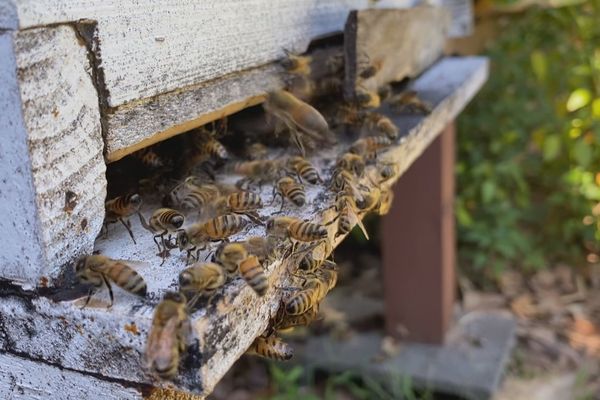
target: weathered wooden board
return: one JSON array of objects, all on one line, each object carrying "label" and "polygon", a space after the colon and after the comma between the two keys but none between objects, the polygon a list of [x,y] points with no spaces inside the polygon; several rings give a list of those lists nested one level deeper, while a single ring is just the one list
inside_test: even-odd
[{"label": "weathered wooden board", "polygon": [[[0,0],[0,4],[14,4],[20,29],[46,25],[91,20],[97,22],[97,59],[103,72],[108,106],[112,107],[221,77],[227,74],[266,64],[284,56],[284,49],[299,52],[305,51],[310,39],[342,29],[348,13],[352,9],[361,9],[371,6],[370,0],[338,0],[325,2],[316,0],[282,0],[275,2],[268,0],[205,0],[200,2],[191,0],[164,1],[144,0]],[[407,7],[413,5],[413,0],[386,0],[376,6]]]},{"label": "weathered wooden board", "polygon": [[[354,11],[350,14],[345,27],[345,59],[346,63],[345,96],[349,99],[353,99],[357,89],[375,91],[384,84],[408,78],[415,77],[442,56],[450,20],[448,12],[445,8],[436,6],[418,6],[405,10],[368,10]],[[375,75],[366,79],[360,77],[371,65],[379,68]]]},{"label": "weathered wooden board", "polygon": [[178,134],[239,111],[262,101],[266,92],[283,87],[280,77],[280,67],[274,64],[265,66],[230,75],[178,91],[157,96],[144,102],[117,108],[105,114],[106,161],[110,162],[115,161],[130,153]]},{"label": "weathered wooden board", "polygon": [[7,354],[0,353],[0,398],[15,400],[40,400],[44,399],[61,400],[89,399],[126,400],[143,400],[142,393],[135,389],[125,387],[115,382],[109,382],[87,375],[42,363],[37,362]]},{"label": "weathered wooden board", "polygon": [[[68,25],[48,28],[39,28],[2,34],[0,50],[6,57],[0,57],[3,83],[0,88],[3,97],[0,124],[3,139],[0,145],[0,157],[5,158],[8,167],[0,170],[2,177],[0,198],[10,217],[0,222],[0,231],[6,243],[0,257],[0,277],[35,284],[44,276],[50,278],[56,276],[61,266],[80,254],[91,251],[102,221],[106,182],[97,92],[92,83],[86,49],[79,41],[73,28]],[[72,199],[70,206],[66,206],[66,198]]]},{"label": "weathered wooden board", "polygon": [[[123,228],[117,225],[111,226],[108,238],[100,238],[96,244],[96,249],[111,257],[146,262],[145,266],[137,267],[147,281],[149,294],[145,304],[123,292],[116,290],[116,302],[112,309],[106,311],[107,293],[97,295],[88,308],[80,310],[83,299],[56,304],[46,298],[31,298],[21,293],[0,290],[0,348],[7,353],[21,354],[75,370],[92,373],[129,382],[152,384],[156,382],[144,372],[141,358],[155,303],[165,290],[176,287],[177,274],[185,267],[184,257],[174,251],[161,267],[151,235],[134,220],[133,229],[139,244],[134,245]],[[265,296],[259,299],[241,279],[236,279],[227,284],[207,309],[203,308],[192,314],[192,324],[197,343],[192,345],[189,355],[185,359],[179,380],[175,383],[177,388],[203,395],[210,393],[216,384],[230,367],[244,352],[255,337],[263,332],[277,307],[282,293],[279,287],[287,285],[286,263],[276,262],[267,268],[271,287]],[[480,88],[487,76],[487,62],[484,58],[444,59],[418,79],[414,85],[424,99],[434,105],[433,112],[427,116],[398,116],[394,118],[403,135],[398,144],[382,155],[382,159],[396,162],[399,166],[399,175],[403,173],[437,135],[443,127],[457,115]],[[311,187],[307,193],[310,206],[300,211],[290,211],[293,215],[318,221],[323,210],[331,205],[334,196],[324,196],[324,187]],[[247,235],[264,234],[263,227],[253,227],[249,231],[233,236],[232,240],[241,240]],[[312,160],[323,166],[323,156],[332,157],[341,149],[337,147]],[[147,215],[156,205],[150,198],[143,212]],[[270,188],[264,187],[262,195],[270,200]],[[274,211],[275,207],[266,207],[262,212],[267,215]]]}]

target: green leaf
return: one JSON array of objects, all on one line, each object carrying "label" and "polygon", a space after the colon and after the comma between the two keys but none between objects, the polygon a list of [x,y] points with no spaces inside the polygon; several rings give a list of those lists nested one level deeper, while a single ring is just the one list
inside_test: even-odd
[{"label": "green leaf", "polygon": [[490,180],[486,180],[482,185],[481,189],[482,201],[485,204],[489,203],[494,199],[496,192],[496,185],[494,181]]},{"label": "green leaf", "polygon": [[584,107],[590,103],[592,97],[591,93],[588,89],[580,88],[572,92],[569,97],[567,101],[566,106],[567,111],[571,112],[575,111]]},{"label": "green leaf", "polygon": [[551,161],[557,158],[560,153],[561,147],[561,137],[557,134],[552,134],[546,136],[544,140],[543,152],[544,160],[547,161]]},{"label": "green leaf", "polygon": [[541,50],[536,50],[531,53],[530,60],[532,69],[538,81],[545,82],[546,80],[548,68],[546,56]]},{"label": "green leaf", "polygon": [[577,163],[582,166],[587,166],[590,164],[592,157],[592,151],[591,147],[582,140],[577,140],[573,148],[573,155]]}]

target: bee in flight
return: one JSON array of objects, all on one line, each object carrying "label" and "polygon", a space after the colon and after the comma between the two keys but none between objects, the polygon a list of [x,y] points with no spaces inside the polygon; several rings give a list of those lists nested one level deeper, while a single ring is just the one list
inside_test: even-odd
[{"label": "bee in flight", "polygon": [[128,194],[130,195],[121,196],[111,199],[105,202],[105,208],[106,212],[105,216],[104,229],[106,229],[108,224],[120,222],[124,225],[133,241],[136,244],[135,238],[131,229],[131,223],[128,218],[132,215],[139,212],[142,202],[142,200],[139,194]]},{"label": "bee in flight", "polygon": [[263,106],[266,112],[274,117],[281,123],[287,127],[302,156],[305,156],[305,150],[301,140],[300,132],[306,135],[310,138],[319,142],[327,142],[334,145],[335,141],[330,136],[329,127],[326,120],[315,108],[301,100],[285,90],[281,90],[269,93],[266,101]]},{"label": "bee in flight", "polygon": [[187,300],[183,294],[176,292],[167,292],[161,302],[156,307],[147,341],[145,352],[145,360],[147,369],[165,380],[171,380],[175,378],[179,367],[180,357],[187,347],[187,343],[191,328],[187,311]]},{"label": "bee in flight", "polygon": [[86,307],[94,293],[105,285],[109,291],[110,301],[109,309],[113,305],[114,299],[111,282],[128,292],[141,297],[145,297],[147,292],[147,287],[143,277],[124,261],[112,259],[102,255],[89,255],[80,259],[75,266],[75,273],[78,280],[83,283],[87,283],[93,285],[88,294],[85,303],[82,308]]}]

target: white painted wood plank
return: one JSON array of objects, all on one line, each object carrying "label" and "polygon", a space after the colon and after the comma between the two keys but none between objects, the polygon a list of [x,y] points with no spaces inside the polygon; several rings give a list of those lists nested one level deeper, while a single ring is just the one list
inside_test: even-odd
[{"label": "white painted wood plank", "polygon": [[[132,382],[155,383],[142,369],[141,357],[152,314],[152,307],[165,290],[176,288],[177,275],[185,266],[184,256],[175,252],[160,266],[152,236],[134,221],[133,230],[139,244],[134,245],[123,228],[114,224],[110,229],[109,238],[97,240],[96,249],[111,257],[147,262],[147,266],[137,267],[148,283],[148,301],[143,304],[137,299],[121,291],[116,292],[116,302],[112,310],[106,310],[107,293],[97,295],[89,308],[80,310],[81,301],[54,303],[45,298],[32,299],[22,295],[13,295],[0,290],[4,297],[0,303],[0,348],[7,352],[22,353],[79,371],[95,373]],[[192,315],[193,329],[198,345],[193,345],[175,384],[177,388],[204,395],[208,394],[229,368],[245,351],[254,338],[263,332],[271,315],[275,312],[282,294],[278,287],[287,285],[286,265],[278,262],[269,266],[267,271],[271,287],[263,298],[258,298],[241,279],[234,280],[226,285],[207,309],[202,308]],[[397,161],[402,174],[448,123],[454,119],[479,89],[487,77],[488,66],[485,58],[446,59],[435,65],[413,84],[424,99],[434,105],[434,111],[428,116],[399,116],[394,119],[404,135],[382,158]],[[314,187],[308,190],[308,198],[312,205],[293,215],[316,220],[331,201],[314,201],[326,189]],[[262,227],[254,227],[250,231],[236,235],[231,239],[240,240],[247,235],[264,234]],[[157,199],[147,199],[145,215],[155,208]],[[323,154],[328,157],[341,150],[340,146]],[[262,195],[270,200],[270,188],[264,187]],[[272,206],[260,212],[268,214],[274,211]],[[320,157],[313,160],[323,166],[324,160]],[[330,174],[321,170],[325,179]]]},{"label": "white painted wood plank", "polygon": [[[98,57],[104,76],[108,106],[112,107],[221,77],[227,74],[266,64],[284,56],[284,49],[303,53],[312,38],[342,30],[349,10],[370,7],[370,0],[280,0],[276,2],[268,0],[183,0],[158,2],[153,0],[15,0],[20,29],[50,24],[73,22],[85,19],[97,22]],[[376,6],[409,7],[415,0],[388,0]]]},{"label": "white painted wood plank", "polygon": [[[7,138],[0,147],[0,157],[18,157],[23,175],[27,173],[33,185],[16,187],[11,178],[1,196],[17,196],[4,199],[7,207],[22,207],[26,211],[21,216],[16,208],[9,222],[15,226],[6,226],[0,221],[1,234],[10,241],[17,240],[18,247],[1,253],[7,262],[2,264],[2,278],[19,279],[35,286],[43,276],[51,280],[58,275],[62,266],[82,254],[90,252],[102,224],[106,182],[99,108],[97,93],[92,81],[86,47],[79,41],[73,27],[65,25],[48,28],[38,28],[10,33],[14,39],[14,60],[12,74],[16,73],[18,87],[6,109],[19,108],[13,113],[2,113],[2,118],[17,118],[16,129],[8,129]],[[68,192],[75,193],[76,199],[73,209],[65,209],[65,201]],[[24,237],[14,233],[16,226],[18,231],[32,230]],[[29,254],[39,254],[37,259],[23,260]],[[34,195],[34,207],[27,206],[27,200]],[[11,174],[12,170],[2,168],[0,174]],[[36,250],[36,242],[41,244],[42,250]]]},{"label": "white painted wood plank", "polygon": [[8,400],[41,400],[45,399],[60,400],[100,399],[115,400],[142,400],[142,394],[134,389],[124,387],[117,383],[104,381],[90,376],[22,358],[12,355],[0,353],[0,398]]},{"label": "white painted wood plank", "polygon": [[44,264],[44,253],[41,238],[41,229],[38,222],[30,158],[27,143],[27,132],[21,107],[21,98],[18,85],[17,68],[13,44],[14,32],[8,31],[0,34],[0,164],[0,201],[5,217],[0,219],[0,234],[3,238],[0,254],[0,276],[6,279],[21,281],[31,281],[41,274]]}]

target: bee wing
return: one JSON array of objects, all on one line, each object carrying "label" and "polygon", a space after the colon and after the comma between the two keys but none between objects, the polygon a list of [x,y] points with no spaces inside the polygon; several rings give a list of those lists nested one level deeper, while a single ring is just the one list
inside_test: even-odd
[{"label": "bee wing", "polygon": [[148,337],[145,355],[146,362],[148,367],[152,368],[155,364],[159,369],[166,366],[171,361],[173,349],[176,347],[175,341],[177,340],[177,328],[178,322],[177,318],[172,318],[167,321],[164,327],[153,327]]},{"label": "bee wing", "polygon": [[357,225],[358,225],[366,239],[370,240],[369,236],[365,227],[361,219],[356,212],[355,208],[351,206],[348,206],[350,213],[355,220]]}]

